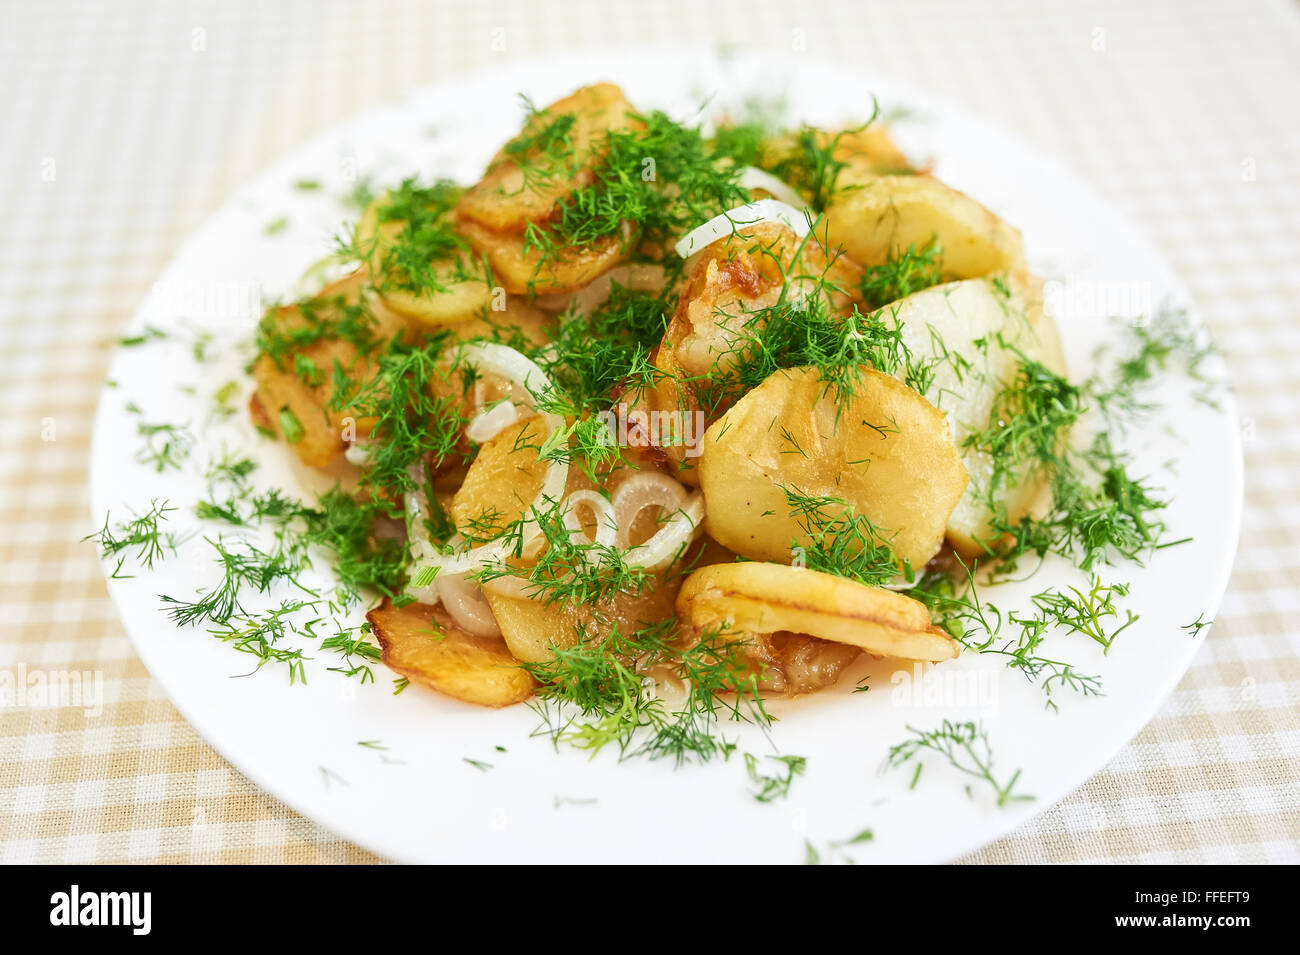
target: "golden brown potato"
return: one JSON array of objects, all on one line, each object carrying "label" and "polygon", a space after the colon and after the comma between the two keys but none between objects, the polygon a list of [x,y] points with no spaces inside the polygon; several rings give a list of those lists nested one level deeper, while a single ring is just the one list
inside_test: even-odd
[{"label": "golden brown potato", "polygon": [[[503,296],[502,309],[487,308],[474,317],[445,326],[418,325],[422,329],[437,330],[443,328],[453,334],[458,341],[484,338],[509,344],[518,336],[531,345],[540,346],[549,341],[555,320],[552,315],[528,303],[524,296]],[[396,323],[407,321],[405,317],[389,308],[373,289],[368,289],[364,295],[373,314],[387,318]]]},{"label": "golden brown potato", "polygon": [[502,595],[487,587],[485,594],[512,654],[521,661],[542,662],[552,659],[554,647],[569,648],[581,642],[597,642],[609,636],[616,625],[625,636],[673,617],[675,599],[682,580],[680,574],[659,574],[646,582],[644,589],[638,594],[620,593],[607,600],[591,604],[575,605],[559,601],[548,604],[526,596]]},{"label": "golden brown potato", "polygon": [[502,707],[521,702],[532,696],[536,683],[518,664],[501,640],[470,635],[455,626],[442,608],[416,603],[397,608],[386,599],[383,604],[366,615],[382,649],[382,661],[396,672],[415,682],[462,701],[483,706]]},{"label": "golden brown potato", "polygon": [[700,465],[708,532],[723,545],[751,559],[790,563],[793,545],[809,541],[789,505],[783,485],[808,496],[840,499],[874,524],[899,559],[919,570],[940,548],[948,518],[967,485],[967,476],[943,415],[917,393],[891,377],[864,367],[850,397],[841,406],[812,367],[777,371],[707,430]]},{"label": "golden brown potato", "polygon": [[[558,201],[591,181],[591,163],[600,157],[607,130],[630,128],[632,107],[616,85],[605,83],[585,87],[530,116],[519,136],[496,155],[483,179],[464,194],[458,206],[462,216],[494,232],[520,233],[529,222],[541,222],[550,217]],[[556,136],[566,124],[570,127],[546,149],[544,141]]]},{"label": "golden brown potato", "polygon": [[[264,319],[263,337],[280,342],[291,342],[294,333],[309,333],[314,327],[325,326],[327,333],[299,347],[286,347],[273,354],[264,349],[252,368],[257,387],[250,409],[254,423],[286,438],[303,464],[323,468],[345,449],[344,430],[352,414],[327,408],[334,391],[332,380],[335,360],[353,380],[363,380],[373,372],[371,357],[361,354],[352,342],[330,335],[328,327],[342,321],[365,322],[378,345],[373,354],[382,352],[382,343],[406,331],[405,320],[391,313],[377,314],[359,306],[364,278],[360,271],[325,288],[314,300],[273,310]],[[352,423],[359,437],[366,435],[373,422],[360,418]]]},{"label": "golden brown potato", "polygon": [[676,604],[679,616],[697,630],[720,628],[742,640],[749,634],[771,634],[783,631],[811,636],[859,648],[877,656],[937,662],[958,657],[962,646],[931,622],[929,610],[916,600],[897,593],[817,571],[770,563],[741,562],[704,567],[691,574],[682,585]]},{"label": "golden brown potato", "polygon": [[[834,184],[835,191],[858,185],[883,175],[911,174],[914,169],[894,142],[886,125],[875,123],[864,129],[846,130],[838,133],[820,130],[809,131],[817,148],[824,150],[831,141],[836,140],[831,154],[832,160],[846,164],[838,171]],[[800,133],[790,132],[773,137],[763,144],[759,165],[780,176],[786,164],[797,168],[806,164]],[[806,187],[798,189],[801,184],[792,183],[807,201],[814,199]]]},{"label": "golden brown potato", "polygon": [[483,444],[470,466],[463,483],[453,499],[449,516],[462,535],[469,539],[490,539],[518,520],[527,510],[532,508],[542,488],[547,465],[539,459],[538,450],[548,433],[542,418],[534,415],[505,428],[495,437]]},{"label": "golden brown potato", "polygon": [[[1043,306],[1042,283],[1024,271],[941,285],[913,294],[876,312],[889,323],[901,325],[903,340],[917,361],[934,362],[934,378],[926,396],[945,413],[971,481],[948,520],[947,539],[962,556],[973,557],[987,552],[982,541],[993,546],[989,486],[994,464],[985,452],[965,444],[969,436],[985,431],[997,395],[1015,381],[1022,360],[1017,351],[1064,377],[1067,368],[1055,324]],[[997,495],[1012,522],[1033,511],[1045,495],[1046,475],[1031,462],[1024,462]],[[963,356],[971,365],[945,358],[948,353]]]},{"label": "golden brown potato", "polygon": [[[628,403],[642,409],[690,415],[706,408],[706,423],[716,419],[730,403],[710,387],[710,379],[718,378],[734,367],[739,356],[762,328],[762,312],[782,299],[811,294],[829,294],[833,310],[843,308],[850,300],[841,290],[856,286],[857,270],[841,258],[831,262],[816,240],[804,241],[784,224],[760,221],[712,244],[698,254],[687,273],[677,306],[652,361],[662,374],[656,381],[653,394],[633,395]],[[698,485],[699,477],[686,448],[679,444],[660,448],[669,460],[683,471],[677,476],[687,484]]]},{"label": "golden brown potato", "polygon": [[467,221],[460,226],[460,231],[469,239],[476,254],[487,258],[494,280],[509,294],[545,295],[567,293],[577,291],[626,259],[631,250],[628,237],[623,235],[610,235],[580,247],[559,247],[548,253],[534,246],[525,250],[526,241],[523,233],[497,232]]},{"label": "golden brown potato", "polygon": [[928,175],[886,175],[868,179],[855,188],[839,191],[826,213],[829,246],[842,247],[851,259],[863,266],[879,265],[910,247],[922,248],[935,238],[942,250],[943,275],[951,279],[971,278],[1023,267],[1024,255],[1019,231],[967,196]]},{"label": "golden brown potato", "polygon": [[[380,300],[396,313],[435,327],[469,321],[487,311],[493,303],[493,294],[484,265],[467,248],[434,264],[439,288],[417,291],[403,287],[389,254],[409,225],[403,220],[380,222],[380,213],[391,200],[386,192],[369,205],[357,226],[355,244],[367,257],[366,265],[371,282]],[[446,220],[455,230],[455,216],[448,215]]]}]

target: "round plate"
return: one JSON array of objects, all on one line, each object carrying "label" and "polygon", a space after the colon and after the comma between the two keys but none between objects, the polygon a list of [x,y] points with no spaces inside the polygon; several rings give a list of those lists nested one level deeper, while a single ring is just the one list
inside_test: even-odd
[{"label": "round plate", "polygon": [[[390,672],[377,664],[371,684],[330,671],[339,660],[305,640],[307,683],[291,685],[283,666],[253,671],[252,660],[197,628],[178,628],[166,618],[159,594],[188,598],[218,578],[205,536],[223,531],[194,517],[208,463],[227,449],[256,458],[255,484],[306,496],[329,482],[297,466],[287,448],[259,437],[246,420],[248,340],[265,301],[290,297],[305,267],[326,252],[347,214],[338,199],[367,175],[384,184],[412,174],[472,181],[520,122],[519,92],[542,104],[599,79],[619,82],[638,106],[665,108],[678,117],[783,98],[790,118],[825,126],[862,122],[877,95],[884,110],[906,109],[894,130],[909,154],[1022,229],[1033,268],[1044,277],[1075,378],[1087,374],[1095,346],[1121,334],[1107,316],[1149,314],[1163,303],[1190,304],[1174,274],[1143,235],[1055,161],[951,106],[877,79],[808,61],[651,51],[507,66],[418,92],[399,104],[368,112],[304,146],[237,194],[177,255],[136,315],[130,330],[162,329],[168,337],[118,352],[97,414],[92,461],[92,512],[97,523],[165,497],[178,507],[169,523],[187,536],[177,556],[129,579],[109,579],[109,589],[142,660],[197,731],[259,786],[324,826],[388,858],[411,861],[663,861],[799,862],[812,846],[824,860],[933,861],[953,858],[1002,835],[1076,788],[1139,731],[1180,678],[1201,641],[1182,627],[1213,618],[1227,581],[1238,534],[1242,459],[1229,397],[1220,390],[1207,404],[1202,385],[1173,373],[1155,388],[1162,410],[1136,434],[1117,437],[1169,498],[1169,538],[1193,541],[1157,552],[1145,563],[1101,568],[1106,579],[1132,584],[1122,607],[1139,615],[1107,654],[1081,634],[1053,633],[1045,650],[1104,680],[1104,696],[1059,694],[1059,713],[1045,707],[1043,692],[990,655],[972,654],[921,675],[877,663],[810,699],[772,703],[776,726],[723,725],[736,754],[702,766],[557,752],[526,705],[498,711],[475,708],[415,687],[394,696]],[[977,720],[987,732],[999,782],[1019,771],[1014,791],[1034,798],[998,806],[991,788],[937,758],[923,758],[925,772],[883,768],[890,746],[946,720]],[[186,424],[195,441],[181,468],[159,472],[138,460],[141,422]],[[984,596],[1005,611],[1025,608],[1038,590],[1083,583],[1082,574],[1051,560],[1029,581],[986,589]],[[758,802],[743,757],[758,756],[761,774],[780,774],[772,754],[807,757],[786,798]],[[211,396],[231,381],[239,382],[233,417],[213,418]],[[307,582],[330,583],[326,560]],[[874,839],[836,847],[867,828]],[[852,692],[864,674],[868,692]]]}]

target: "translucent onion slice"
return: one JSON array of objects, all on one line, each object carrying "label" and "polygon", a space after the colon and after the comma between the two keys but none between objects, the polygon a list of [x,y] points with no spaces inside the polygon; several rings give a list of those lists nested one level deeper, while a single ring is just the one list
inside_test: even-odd
[{"label": "translucent onion slice", "polygon": [[675,244],[675,251],[683,258],[687,258],[716,241],[731,235],[740,229],[765,221],[776,221],[788,227],[800,237],[806,236],[810,230],[808,218],[804,213],[784,202],[774,199],[762,199],[734,208],[712,219],[688,233]]},{"label": "translucent onion slice", "polygon": [[738,185],[751,191],[760,190],[768,193],[772,198],[785,203],[794,208],[801,210],[807,207],[807,203],[795,190],[782,180],[764,170],[751,166],[744,168],[738,180]]},{"label": "translucent onion slice", "polygon": [[434,580],[437,591],[443,605],[455,623],[465,631],[481,636],[501,636],[500,628],[479,584],[462,574],[452,575],[440,575]]},{"label": "translucent onion slice", "polygon": [[370,459],[371,450],[369,442],[361,438],[348,444],[344,453],[345,459],[351,464],[357,467],[363,467]]},{"label": "translucent onion slice", "polygon": [[612,506],[613,518],[618,529],[617,547],[626,548],[631,544],[630,534],[637,518],[646,507],[659,507],[665,515],[680,508],[687,495],[686,489],[674,479],[658,472],[644,471],[629,476],[620,484],[612,496]]},{"label": "translucent onion slice", "polygon": [[465,429],[466,436],[475,443],[481,444],[492,439],[503,430],[516,422],[519,417],[517,408],[509,401],[501,401],[488,408],[480,409],[468,422]]},{"label": "translucent onion slice", "polygon": [[[577,543],[593,543],[604,548],[613,548],[617,542],[619,530],[611,502],[596,491],[588,490],[574,491],[566,500],[562,521]],[[589,537],[577,510],[584,505],[590,508],[595,524],[594,537]]]},{"label": "translucent onion slice", "polygon": [[296,297],[300,299],[315,297],[331,283],[345,277],[357,268],[356,260],[341,254],[331,254],[317,260],[306,268],[296,284]]},{"label": "translucent onion slice", "polygon": [[658,570],[667,566],[684,552],[703,522],[705,511],[703,493],[695,490],[685,501],[680,510],[665,522],[657,533],[643,544],[626,550],[625,562],[628,566],[644,568],[648,570]]}]

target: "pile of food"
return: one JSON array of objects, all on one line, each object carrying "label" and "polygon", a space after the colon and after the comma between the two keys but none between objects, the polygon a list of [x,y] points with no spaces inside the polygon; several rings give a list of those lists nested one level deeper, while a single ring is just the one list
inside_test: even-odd
[{"label": "pile of food", "polygon": [[[948,621],[975,563],[1058,550],[1087,567],[1111,548],[1148,543],[1147,510],[1086,475],[1123,467],[1105,446],[1078,459],[1067,440],[1084,402],[1070,381],[1040,281],[1027,271],[1019,232],[969,197],[908,163],[879,121],[836,132],[723,121],[706,130],[638,109],[606,83],[535,109],[474,185],[407,180],[373,197],[337,257],[356,269],[303,301],[271,310],[260,328],[251,416],[308,464],[340,479],[327,505],[340,578],[383,597],[367,616],[387,665],[412,681],[473,704],[564,706],[557,731],[580,745],[627,744],[642,729],[650,752],[708,752],[720,715],[762,717],[766,694],[804,694],[832,686],[860,654],[937,663],[960,655],[965,628]],[[1110,506],[1103,532],[1084,539],[1075,519],[1084,507]]]}]

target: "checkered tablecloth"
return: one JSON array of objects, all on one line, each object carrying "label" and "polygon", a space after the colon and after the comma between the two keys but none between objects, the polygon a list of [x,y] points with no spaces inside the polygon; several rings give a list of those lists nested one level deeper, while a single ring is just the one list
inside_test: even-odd
[{"label": "checkered tablecloth", "polygon": [[916,1],[871,3],[670,0],[653,4],[593,0],[486,2],[74,2],[49,0],[0,8],[0,608],[0,671],[73,670],[102,674],[103,712],[12,705],[0,709],[0,860],[7,862],[362,862],[376,860],[260,792],[211,749],[175,711],[133,652],[104,589],[88,534],[86,471],[93,409],[114,339],[177,245],[240,184],[299,141],[368,106],[495,59],[673,41],[772,49],[857,64],[958,101],[1056,154],[1148,230],[1194,292],[1230,362],[1242,414],[1247,480],[1244,531],[1231,587],[1213,631],[1175,693],[1137,739],[1078,792],[969,861],[1300,861],[1300,508],[1293,489],[1300,469],[1300,103],[1300,8],[1281,0],[1066,3]]}]

